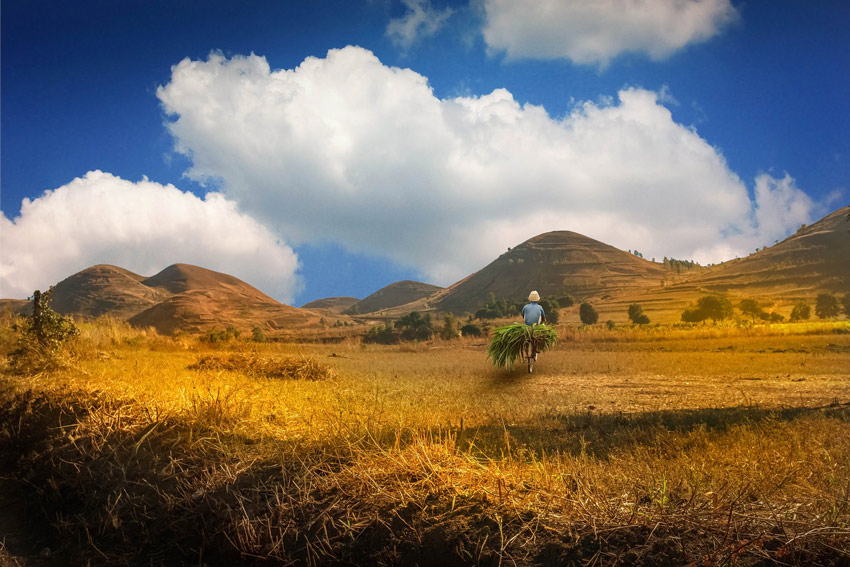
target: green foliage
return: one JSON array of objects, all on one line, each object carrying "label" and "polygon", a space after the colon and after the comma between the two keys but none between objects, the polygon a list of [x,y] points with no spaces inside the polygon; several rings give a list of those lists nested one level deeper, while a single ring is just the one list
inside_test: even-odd
[{"label": "green foliage", "polygon": [[647,315],[643,314],[642,307],[638,304],[634,303],[628,306],[628,315],[632,323],[641,325],[645,324],[649,324],[650,320]]},{"label": "green foliage", "polygon": [[440,337],[445,340],[450,340],[458,338],[460,333],[458,329],[458,319],[452,314],[446,314],[443,318],[443,327],[440,333]]},{"label": "green foliage", "polygon": [[810,306],[802,302],[799,302],[794,306],[790,315],[790,320],[793,322],[803,320],[808,320],[811,315],[811,310]]},{"label": "green foliage", "polygon": [[490,319],[507,317],[512,316],[517,314],[523,305],[505,298],[497,299],[492,291],[488,296],[489,298],[482,308],[475,313],[475,317],[479,319]]},{"label": "green foliage", "polygon": [[559,297],[555,300],[561,308],[567,308],[573,306],[576,302],[575,298],[571,295],[567,294],[566,295]]},{"label": "green foliage", "polygon": [[266,337],[262,328],[258,324],[252,328],[252,341],[260,343],[266,342]]},{"label": "green foliage", "polygon": [[598,320],[598,314],[596,310],[588,303],[581,303],[579,311],[580,318],[583,324],[588,325],[595,324]]},{"label": "green foliage", "polygon": [[517,358],[521,356],[530,342],[534,341],[537,352],[542,352],[553,346],[557,341],[557,334],[555,330],[545,324],[529,326],[521,322],[509,325],[498,327],[494,330],[493,336],[487,350],[487,356],[497,367],[506,368],[511,366]]},{"label": "green foliage", "polygon": [[697,262],[685,260],[676,260],[678,259],[664,257],[663,262],[664,266],[676,274],[680,274],[684,271],[690,270],[701,265]]},{"label": "green foliage", "polygon": [[53,366],[58,365],[58,354],[63,344],[73,337],[78,335],[79,331],[71,319],[58,314],[49,307],[53,289],[52,287],[46,292],[42,293],[37,289],[33,295],[33,313],[14,329],[20,333],[15,349],[9,356],[12,368],[18,371],[34,371]]},{"label": "green foliage", "polygon": [[681,316],[682,321],[687,322],[702,322],[708,319],[712,319],[712,323],[729,318],[734,314],[734,310],[730,301],[726,297],[719,295],[707,295],[698,299],[696,304],[684,310]]},{"label": "green foliage", "polygon": [[481,328],[477,325],[469,323],[463,326],[460,330],[461,334],[465,337],[469,336],[472,337],[479,337],[483,334]]},{"label": "green foliage", "polygon": [[750,316],[754,324],[756,317],[765,320],[769,317],[756,300],[750,299],[744,299],[739,302],[738,308],[743,315]]},{"label": "green foliage", "polygon": [[546,321],[553,324],[557,324],[559,321],[559,314],[558,310],[560,306],[557,300],[545,298],[543,298],[538,302],[544,310]]},{"label": "green foliage", "polygon": [[400,338],[398,334],[394,332],[393,326],[388,323],[387,324],[381,325],[371,328],[367,334],[363,338],[363,342],[369,344],[383,344],[387,345],[396,344],[399,342]]},{"label": "green foliage", "polygon": [[423,318],[419,312],[414,311],[396,321],[395,328],[401,330],[400,338],[407,341],[422,340],[430,340],[433,334],[433,331],[430,314],[426,314]]},{"label": "green foliage", "polygon": [[850,317],[850,293],[843,295],[841,300],[841,304],[843,309],[844,314],[848,317]]},{"label": "green foliage", "polygon": [[213,329],[209,331],[200,337],[200,341],[212,344],[228,342],[232,340],[238,339],[240,335],[240,331],[233,326],[228,326],[225,330]]},{"label": "green foliage", "polygon": [[839,313],[839,304],[837,299],[834,295],[827,293],[819,293],[816,300],[815,312],[818,318],[823,319],[837,317]]}]

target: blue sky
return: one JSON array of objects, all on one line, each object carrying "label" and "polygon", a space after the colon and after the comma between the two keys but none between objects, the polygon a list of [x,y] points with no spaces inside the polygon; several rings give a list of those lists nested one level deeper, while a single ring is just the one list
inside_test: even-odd
[{"label": "blue sky", "polygon": [[144,2],[57,2],[13,0],[2,2],[0,196],[2,200],[0,296],[20,297],[95,263],[113,263],[146,275],[181,261],[235,274],[280,300],[298,305],[323,296],[364,296],[393,281],[413,278],[446,286],[483,266],[507,248],[546,230],[574,230],[624,249],[639,249],[647,258],[669,256],[715,262],[751,252],[850,202],[850,13],[847,2],[734,2],[714,0],[645,3],[642,12],[632,0],[520,3],[503,0],[440,1]]}]

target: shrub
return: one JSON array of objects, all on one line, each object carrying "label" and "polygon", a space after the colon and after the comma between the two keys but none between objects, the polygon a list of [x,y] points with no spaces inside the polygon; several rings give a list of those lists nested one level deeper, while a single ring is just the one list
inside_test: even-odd
[{"label": "shrub", "polygon": [[557,324],[559,321],[559,314],[558,310],[560,306],[559,301],[545,298],[542,298],[539,303],[544,310],[546,317],[547,322],[554,324]]},{"label": "shrub", "polygon": [[843,295],[841,300],[841,304],[843,309],[844,314],[850,319],[850,293]]},{"label": "shrub", "polygon": [[634,303],[628,306],[628,315],[632,323],[641,325],[646,324],[650,322],[649,318],[642,311],[642,307],[638,304]]},{"label": "shrub", "polygon": [[255,353],[249,354],[236,353],[227,355],[212,354],[201,357],[188,368],[196,370],[228,371],[240,372],[252,377],[281,379],[320,380],[331,379],[336,376],[336,371],[320,363],[314,358],[305,356],[280,358],[268,357],[262,357]]},{"label": "shrub", "polygon": [[480,337],[482,334],[482,330],[478,325],[472,324],[468,324],[463,326],[460,330],[461,334],[465,337],[469,336],[470,337]]},{"label": "shrub", "polygon": [[567,308],[573,306],[576,302],[575,298],[571,295],[567,294],[558,298],[555,300],[561,308]]},{"label": "shrub", "polygon": [[808,320],[811,315],[811,310],[810,306],[802,302],[799,302],[794,306],[790,315],[790,320],[793,321]]},{"label": "shrub", "polygon": [[46,292],[42,293],[37,289],[33,295],[33,307],[32,314],[27,318],[16,329],[20,334],[15,349],[9,356],[10,362],[13,369],[20,372],[35,371],[58,365],[60,348],[69,339],[78,335],[79,331],[71,319],[58,314],[49,307],[53,289],[51,288]]},{"label": "shrub", "polygon": [[430,315],[421,316],[419,312],[414,311],[395,322],[395,329],[401,329],[400,339],[409,341],[418,340],[427,340],[431,339],[433,332]]},{"label": "shrub", "polygon": [[839,304],[837,299],[834,295],[827,293],[819,293],[816,300],[815,312],[818,318],[823,319],[837,317],[839,313]]},{"label": "shrub", "polygon": [[598,320],[598,314],[596,310],[588,303],[582,303],[580,306],[579,313],[582,323],[589,325],[595,324]]},{"label": "shrub", "polygon": [[260,343],[266,342],[266,337],[261,326],[258,325],[253,327],[252,332],[252,341]]},{"label": "shrub", "polygon": [[440,337],[445,340],[457,339],[460,333],[458,329],[458,319],[452,314],[445,314],[443,320],[443,327],[440,333]]},{"label": "shrub", "polygon": [[363,342],[369,344],[382,344],[386,345],[397,344],[400,339],[399,335],[395,333],[393,327],[388,323],[386,324],[371,328],[367,334],[363,338]]},{"label": "shrub", "polygon": [[616,325],[614,321],[612,320],[607,320],[606,323],[605,323],[608,330],[612,330],[615,329]]}]

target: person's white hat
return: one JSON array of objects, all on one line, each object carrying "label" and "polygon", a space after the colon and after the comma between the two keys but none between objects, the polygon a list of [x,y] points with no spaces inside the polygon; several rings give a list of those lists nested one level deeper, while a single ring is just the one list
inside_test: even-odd
[{"label": "person's white hat", "polygon": [[539,302],[540,300],[540,296],[537,291],[532,291],[528,297],[528,301],[535,302]]}]

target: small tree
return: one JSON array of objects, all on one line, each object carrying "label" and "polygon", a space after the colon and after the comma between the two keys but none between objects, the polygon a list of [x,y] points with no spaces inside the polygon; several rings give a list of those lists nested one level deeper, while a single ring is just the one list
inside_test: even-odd
[{"label": "small tree", "polygon": [[432,337],[433,332],[430,315],[421,316],[419,312],[414,311],[395,322],[395,328],[401,329],[401,339],[410,341],[417,340],[428,340]]},{"label": "small tree", "polygon": [[646,324],[650,322],[649,318],[642,311],[642,307],[638,304],[634,303],[628,306],[628,315],[632,323],[641,325]]},{"label": "small tree", "polygon": [[363,343],[386,344],[384,345],[397,344],[399,341],[399,335],[393,331],[393,326],[388,323],[377,326],[370,329],[368,333],[363,338]]},{"label": "small tree", "polygon": [[850,293],[843,295],[841,300],[841,304],[843,309],[844,314],[850,319]]},{"label": "small tree", "polygon": [[53,289],[51,288],[46,292],[42,293],[37,289],[33,295],[33,308],[32,313],[17,330],[21,332],[17,342],[17,348],[9,356],[13,368],[19,371],[30,370],[35,370],[57,364],[56,356],[59,349],[67,340],[79,334],[79,331],[71,319],[58,314],[49,307]]},{"label": "small tree", "polygon": [[260,343],[266,342],[266,337],[261,326],[257,325],[252,328],[252,341]]},{"label": "small tree", "polygon": [[823,319],[837,317],[839,313],[839,304],[837,299],[834,295],[827,293],[819,293],[816,299],[816,303],[815,312],[818,318]]},{"label": "small tree", "polygon": [[471,323],[463,326],[460,330],[461,334],[465,337],[469,336],[472,337],[479,337],[483,334],[481,328],[477,325]]},{"label": "small tree", "polygon": [[738,307],[742,314],[747,316],[751,316],[753,324],[755,321],[756,317],[766,319],[766,314],[757,301],[750,299],[742,299],[739,304]]},{"label": "small tree", "polygon": [[580,318],[583,324],[588,325],[595,324],[598,320],[598,314],[596,310],[588,303],[583,303],[580,305],[579,312]]},{"label": "small tree", "polygon": [[458,319],[452,314],[450,313],[443,316],[443,327],[440,333],[440,337],[445,340],[451,340],[459,337],[458,325]]},{"label": "small tree", "polygon": [[802,302],[799,302],[794,306],[790,315],[790,319],[792,322],[804,320],[808,320],[811,315],[811,310],[810,306]]},{"label": "small tree", "polygon": [[560,306],[558,301],[546,298],[542,298],[539,303],[544,310],[547,323],[557,324],[559,320],[559,314],[558,310]]}]

